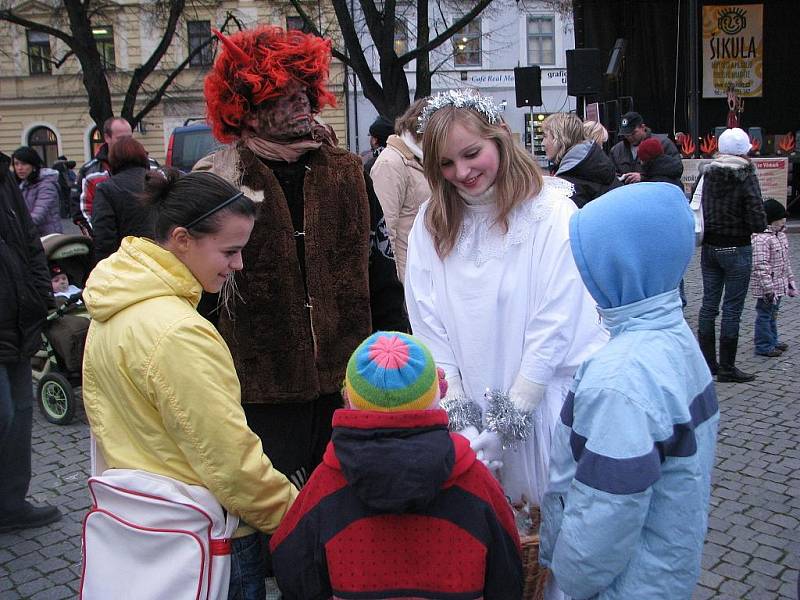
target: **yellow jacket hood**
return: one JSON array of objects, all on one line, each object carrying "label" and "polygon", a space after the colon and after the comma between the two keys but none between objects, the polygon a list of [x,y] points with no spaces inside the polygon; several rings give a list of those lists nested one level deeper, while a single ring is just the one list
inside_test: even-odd
[{"label": "yellow jacket hood", "polygon": [[195,308],[199,302],[203,288],[185,265],[171,252],[144,238],[126,237],[118,251],[99,263],[91,273],[83,293],[83,299],[92,318],[102,322],[106,321],[119,312],[137,303],[154,298],[165,296],[176,296],[186,298]]}]

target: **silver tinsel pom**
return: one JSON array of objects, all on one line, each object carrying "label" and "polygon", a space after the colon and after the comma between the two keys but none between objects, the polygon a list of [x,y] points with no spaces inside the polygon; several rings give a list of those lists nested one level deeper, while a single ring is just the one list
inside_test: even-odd
[{"label": "silver tinsel pom", "polygon": [[533,423],[531,413],[520,412],[513,404],[508,394],[494,390],[486,390],[485,397],[487,403],[485,414],[487,430],[498,433],[505,449],[511,448],[519,442],[527,440],[531,435]]},{"label": "silver tinsel pom", "polygon": [[490,124],[498,124],[501,120],[502,108],[491,97],[482,95],[472,90],[465,90],[457,89],[435,94],[427,103],[418,117],[418,124],[417,133],[422,134],[431,116],[438,110],[446,106],[452,106],[456,108],[468,108],[474,110],[486,118]]},{"label": "silver tinsel pom", "polygon": [[472,425],[480,431],[482,418],[480,407],[470,399],[462,395],[444,398],[440,403],[441,408],[447,412],[449,420],[449,430],[455,432],[461,431]]}]

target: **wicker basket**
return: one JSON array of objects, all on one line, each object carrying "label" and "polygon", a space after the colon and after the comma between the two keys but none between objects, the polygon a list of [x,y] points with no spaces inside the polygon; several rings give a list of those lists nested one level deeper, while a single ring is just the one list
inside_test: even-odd
[{"label": "wicker basket", "polygon": [[522,552],[523,573],[524,579],[523,600],[544,600],[544,590],[548,575],[548,570],[539,564],[539,547],[540,539],[538,533],[540,525],[540,515],[538,507],[530,506],[529,509],[531,521],[530,534],[520,536]]}]

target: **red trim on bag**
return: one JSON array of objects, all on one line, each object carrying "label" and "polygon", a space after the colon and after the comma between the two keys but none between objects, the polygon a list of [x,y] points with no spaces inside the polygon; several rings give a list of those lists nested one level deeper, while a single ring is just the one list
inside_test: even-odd
[{"label": "red trim on bag", "polygon": [[216,539],[211,539],[209,545],[211,556],[221,556],[230,555],[232,552],[232,544],[230,539],[226,538],[220,538]]},{"label": "red trim on bag", "polygon": [[195,534],[189,531],[174,529],[150,528],[134,524],[125,520],[106,510],[94,507],[89,512],[84,519],[83,523],[82,542],[83,565],[81,579],[81,586],[79,598],[83,598],[83,590],[84,580],[87,562],[85,539],[87,520],[94,514],[103,514],[133,529],[159,533],[174,533],[187,535],[195,539],[200,549],[201,558],[200,565],[200,575],[195,596],[196,600],[200,600],[203,587],[203,581],[205,578],[205,565],[206,561],[205,550],[202,539]]}]

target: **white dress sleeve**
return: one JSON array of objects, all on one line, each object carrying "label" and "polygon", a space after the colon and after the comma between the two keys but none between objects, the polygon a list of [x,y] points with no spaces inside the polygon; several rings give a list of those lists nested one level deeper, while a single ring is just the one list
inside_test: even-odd
[{"label": "white dress sleeve", "polygon": [[440,260],[436,254],[431,237],[424,223],[425,204],[419,212],[409,235],[408,252],[405,276],[405,296],[408,313],[413,335],[421,339],[430,350],[437,365],[444,370],[447,379],[460,381],[460,371],[444,324],[437,311],[437,306],[432,269],[432,261]]},{"label": "white dress sleeve", "polygon": [[576,351],[575,346],[585,339],[587,326],[592,329],[598,326],[591,322],[595,314],[594,305],[584,286],[574,261],[569,242],[569,218],[575,211],[572,205],[560,204],[554,208],[549,220],[540,224],[535,234],[539,238],[534,246],[541,249],[538,257],[534,256],[532,268],[539,271],[531,279],[531,305],[525,333],[523,354],[519,374],[529,381],[543,385],[548,385],[559,367],[570,362],[567,357]]}]

